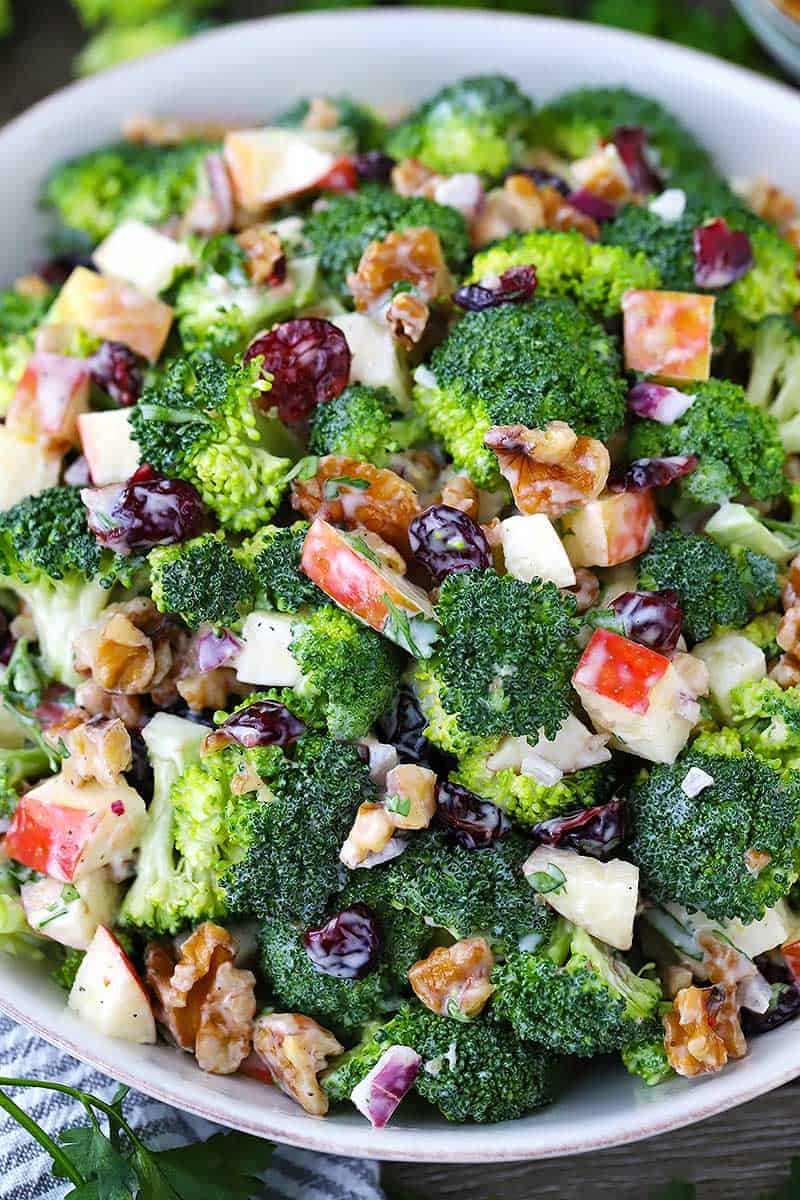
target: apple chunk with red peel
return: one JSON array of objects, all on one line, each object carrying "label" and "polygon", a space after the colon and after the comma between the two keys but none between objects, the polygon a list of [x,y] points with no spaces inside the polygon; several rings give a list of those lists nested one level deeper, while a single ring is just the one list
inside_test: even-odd
[{"label": "apple chunk with red peel", "polygon": [[78,443],[78,415],[87,411],[89,406],[90,372],[85,363],[79,359],[54,353],[38,352],[32,356],[12,398],[6,417],[6,428],[24,437],[34,438],[47,449],[62,452]]},{"label": "apple chunk with red peel", "polygon": [[138,445],[131,435],[129,418],[131,409],[121,409],[84,413],[78,419],[78,427],[83,454],[87,462],[92,483],[98,487],[113,483],[125,483],[136,471],[140,464],[140,453]]},{"label": "apple chunk with red peel", "polygon": [[5,854],[31,869],[65,883],[73,883],[110,864],[115,866],[131,858],[138,845],[146,820],[145,804],[137,792],[121,779],[112,786],[103,786],[93,781],[77,787],[69,783],[60,774],[45,781],[24,795],[18,805],[5,839]]},{"label": "apple chunk with red peel", "polygon": [[47,450],[36,440],[18,435],[0,422],[0,511],[7,509],[29,496],[37,495],[58,483],[62,464],[61,453]]},{"label": "apple chunk with red peel", "polygon": [[76,975],[68,1000],[69,1007],[88,1024],[103,1034],[140,1044],[151,1044],[156,1042],[156,1026],[149,998],[135,968],[112,932],[105,925],[99,925]]},{"label": "apple chunk with red peel", "polygon": [[629,290],[623,296],[625,366],[628,370],[639,372],[668,382],[699,381],[708,379],[710,372],[715,297],[702,294],[665,291]]},{"label": "apple chunk with red peel", "polygon": [[691,712],[695,698],[689,692],[685,681],[668,658],[652,650],[606,630],[596,630],[585,649],[571,680],[596,730],[612,734],[611,746],[656,763],[673,763],[686,743],[695,721]]},{"label": "apple chunk with red peel", "polygon": [[173,308],[157,299],[145,295],[130,285],[118,280],[100,275],[84,267],[77,267],[66,281],[51,311],[51,321],[76,325],[105,340],[121,342],[153,363],[159,358],[172,325]]},{"label": "apple chunk with red peel", "polygon": [[20,887],[20,897],[27,922],[36,932],[62,945],[81,950],[87,949],[99,925],[110,923],[119,906],[121,886],[113,881],[108,870],[100,870],[83,877],[75,885],[46,877],[25,883]]},{"label": "apple chunk with red peel", "polygon": [[316,518],[306,536],[300,564],[305,574],[338,605],[378,632],[392,640],[417,657],[428,657],[436,634],[434,610],[425,592],[382,563],[366,546],[362,550],[357,537],[349,536],[321,518]]},{"label": "apple chunk with red peel", "polygon": [[257,213],[272,205],[320,185],[343,149],[341,134],[335,131],[309,131],[276,128],[231,131],[225,136],[223,152],[237,202],[249,212]]},{"label": "apple chunk with red peel", "polygon": [[626,562],[642,554],[647,548],[657,528],[655,503],[650,491],[607,494],[565,515],[561,522],[561,538],[572,567],[610,567]]}]

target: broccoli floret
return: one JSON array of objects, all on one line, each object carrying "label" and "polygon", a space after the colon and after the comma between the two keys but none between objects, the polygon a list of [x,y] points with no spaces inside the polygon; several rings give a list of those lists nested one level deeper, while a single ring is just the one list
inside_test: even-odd
[{"label": "broccoli floret", "polygon": [[385,122],[372,106],[355,100],[345,93],[332,96],[326,95],[300,98],[273,119],[271,125],[290,128],[303,128],[313,101],[321,101],[336,111],[336,119],[332,127],[350,134],[354,148],[363,151],[382,148],[386,133]]},{"label": "broccoli floret", "polygon": [[51,758],[42,747],[34,746],[25,746],[18,748],[0,748],[0,821],[6,820],[13,815],[19,796],[26,785],[34,782],[50,772],[51,766]]},{"label": "broccoli floret", "polygon": [[365,735],[377,718],[387,710],[400,685],[401,655],[391,643],[335,606],[327,605],[317,609],[293,627],[293,639],[290,648],[303,676],[303,690],[312,692],[322,706],[330,732],[337,738],[352,739]]},{"label": "broccoli floret", "polygon": [[564,420],[578,433],[605,439],[623,424],[626,386],[619,377],[620,363],[615,341],[568,299],[554,298],[512,305],[508,304],[467,314],[432,355],[429,365],[416,370],[415,398],[420,411],[453,458],[457,468],[467,471],[478,485],[493,490],[502,484],[495,455],[484,444],[484,435],[491,426],[520,423],[530,428],[540,428],[551,420]]},{"label": "broccoli floret", "polygon": [[172,46],[207,27],[188,12],[174,12],[161,15],[134,25],[124,26],[114,24],[102,29],[91,37],[74,60],[74,68],[77,75],[86,76],[107,69],[116,65]]},{"label": "broccoli floret", "polygon": [[465,220],[457,210],[439,204],[424,197],[404,197],[381,185],[368,184],[356,192],[329,196],[324,206],[311,213],[305,222],[303,232],[319,258],[321,272],[329,288],[351,305],[352,297],[346,283],[348,274],[357,270],[363,252],[371,241],[385,239],[390,232],[420,227],[429,227],[438,234],[444,255],[450,267],[457,270],[467,260],[469,253],[469,239]]},{"label": "broccoli floret", "polygon": [[[632,860],[640,866],[643,887],[659,902],[674,901],[691,910],[700,909],[716,920],[739,919],[746,923],[758,920],[787,893],[798,876],[800,841],[800,774],[791,771],[782,776],[748,752],[734,756],[708,755],[691,750],[673,764],[656,766],[632,790],[629,807],[633,833],[628,847]],[[692,766],[705,771],[714,782],[691,798],[680,787]]]},{"label": "broccoli floret", "polygon": [[414,837],[403,854],[385,865],[372,868],[377,880],[391,896],[394,904],[415,914],[428,924],[446,929],[457,939],[478,935],[485,936],[499,952],[525,944],[535,944],[548,933],[553,921],[551,912],[527,883],[522,873],[522,864],[531,852],[530,842],[513,831],[489,849],[471,850],[448,841],[442,832],[432,832]]},{"label": "broccoli floret", "polygon": [[634,973],[622,957],[578,927],[560,919],[547,946],[534,953],[524,951],[513,953],[493,970],[492,981],[496,987],[492,1006],[496,1016],[509,1021],[519,1037],[534,1039],[552,1051],[588,1057],[618,1050],[635,1038],[652,1031],[661,995],[659,983]]},{"label": "broccoli floret", "polygon": [[255,590],[255,579],[227,544],[223,533],[209,533],[179,544],[156,547],[148,556],[151,572],[152,598],[159,611],[179,615],[194,630],[204,623],[217,627],[236,625],[252,602]]},{"label": "broccoli floret", "polygon": [[421,712],[427,723],[424,732],[428,741],[446,753],[458,757],[467,755],[479,748],[480,739],[466,730],[460,722],[457,714],[449,712],[444,708],[442,698],[443,681],[433,659],[416,662],[411,680],[413,691]]},{"label": "broccoli floret", "polygon": [[271,794],[248,815],[247,850],[242,860],[229,871],[223,883],[230,907],[263,920],[276,916],[292,917],[306,925],[323,916],[330,897],[340,886],[338,853],[347,836],[360,803],[375,801],[376,794],[367,769],[355,747],[322,736],[308,735],[298,744],[296,759],[285,763],[277,778],[270,782]]},{"label": "broccoli floret", "polygon": [[229,360],[242,353],[256,332],[288,316],[297,309],[311,303],[316,293],[317,261],[315,256],[288,259],[285,280],[272,286],[255,286],[248,273],[244,251],[235,238],[224,234],[211,239],[202,246],[196,271],[178,287],[175,303],[179,333],[186,351],[205,349]]},{"label": "broccoli floret", "polygon": [[300,560],[309,522],[299,521],[287,527],[265,526],[244,544],[238,556],[240,561],[246,564],[255,577],[257,585],[256,607],[294,613],[301,609],[328,603],[328,597],[300,570]]},{"label": "broccoli floret", "polygon": [[414,1001],[404,1007],[387,1025],[368,1029],[360,1043],[335,1062],[322,1078],[322,1085],[334,1102],[345,1101],[387,1048],[396,1045],[412,1047],[424,1060],[414,1086],[417,1093],[438,1108],[445,1118],[452,1121],[498,1122],[519,1117],[555,1099],[558,1079],[558,1061],[533,1043],[519,1040],[508,1027],[486,1015],[466,1023],[439,1016]]},{"label": "broccoli floret", "polygon": [[524,235],[514,234],[473,258],[471,279],[478,280],[485,276],[499,275],[512,266],[535,265],[538,296],[566,296],[605,316],[612,316],[620,311],[622,295],[629,289],[654,289],[660,286],[660,275],[641,250],[590,242],[576,231],[535,231]]},{"label": "broccoli floret", "polygon": [[746,396],[750,403],[768,411],[777,421],[783,446],[787,453],[800,452],[800,324],[790,317],[769,317],[759,326],[755,336],[751,372]]},{"label": "broccoli floret", "polygon": [[[173,0],[73,0],[73,5],[80,20],[88,29],[106,21],[119,26],[133,26],[169,11],[173,6]],[[210,9],[217,6],[217,0],[180,0],[181,8],[198,12],[205,9]]]},{"label": "broccoli floret", "polygon": [[[683,631],[692,643],[707,640],[718,626],[740,627],[746,624],[753,612],[778,598],[779,592],[774,562],[748,551],[736,551],[739,559],[710,538],[672,528],[657,533],[639,565],[639,585],[648,590],[671,588],[678,592],[684,616]],[[767,589],[759,594],[752,592],[754,584]]]},{"label": "broccoli floret", "polygon": [[561,95],[539,110],[535,122],[535,142],[569,158],[585,157],[603,140],[610,137],[618,126],[632,125],[645,128],[650,146],[657,151],[660,164],[670,173],[696,172],[700,174],[713,173],[709,154],[670,112],[654,99],[626,89],[597,87],[576,89]]},{"label": "broccoli floret", "polygon": [[690,200],[691,207],[677,220],[666,220],[645,206],[633,204],[622,205],[613,220],[604,225],[602,235],[605,242],[628,251],[642,253],[656,271],[663,287],[673,290],[694,291],[695,259],[693,249],[693,232],[702,220],[701,214]]},{"label": "broccoli floret", "polygon": [[35,328],[43,320],[54,297],[52,289],[45,289],[39,294],[29,295],[12,288],[0,291],[0,339],[12,334],[26,333]]},{"label": "broccoli floret", "polygon": [[66,992],[71,991],[78,970],[85,956],[85,951],[58,946],[59,956],[59,961],[50,973],[50,977]]},{"label": "broccoli floret", "polygon": [[243,367],[229,364],[205,351],[175,360],[131,409],[131,431],[139,446],[141,461],[169,476],[184,478],[193,484],[224,527],[237,531],[252,531],[268,521],[280,503],[294,458],[299,456],[299,447],[272,410],[265,414],[259,406],[268,396],[269,386],[259,379],[259,359]]},{"label": "broccoli floret", "polygon": [[692,385],[693,401],[685,413],[672,423],[666,424],[647,419],[637,419],[632,428],[628,448],[630,459],[692,454],[699,458],[698,466],[679,481],[679,494],[698,504],[721,503],[745,492],[762,501],[782,493],[784,453],[776,422],[763,410],[746,402],[744,389],[732,382],[714,378]]},{"label": "broccoli floret", "polygon": [[630,1074],[640,1077],[647,1086],[655,1086],[677,1075],[668,1060],[665,1047],[663,1034],[654,1034],[651,1036],[637,1039],[622,1048],[621,1054],[622,1062]]},{"label": "broccoli floret", "polygon": [[373,869],[358,869],[350,872],[346,886],[333,902],[339,911],[355,903],[363,903],[378,917],[381,929],[382,956],[381,961],[395,998],[408,992],[408,971],[425,953],[430,943],[433,931],[426,921],[416,913],[398,907],[391,888],[392,878],[390,873],[381,874]]},{"label": "broccoli floret", "polygon": [[79,681],[73,666],[72,649],[75,636],[93,622],[111,598],[110,590],[115,581],[129,582],[139,564],[137,559],[124,560],[101,548],[88,528],[86,511],[78,490],[68,487],[53,487],[0,513],[0,587],[9,589],[28,604],[36,629],[40,655],[47,675],[63,683],[74,685]]},{"label": "broccoli floret", "polygon": [[426,425],[421,417],[396,416],[396,399],[388,389],[354,384],[349,386],[337,397],[317,407],[312,420],[308,452],[318,455],[336,454],[381,466],[386,465],[392,454],[409,448],[426,438]]},{"label": "broccoli floret", "polygon": [[800,687],[795,686],[783,689],[775,681],[766,678],[742,683],[733,688],[730,694],[731,721],[741,747],[748,750],[778,771],[800,769]]},{"label": "broccoli floret", "polygon": [[459,724],[473,735],[524,735],[540,729],[553,738],[570,710],[570,678],[578,658],[574,602],[551,583],[530,584],[491,570],[449,574],[441,588],[436,612],[442,631],[431,669],[441,680],[441,698],[444,709],[457,715]]},{"label": "broccoli floret", "polygon": [[0,37],[7,37],[12,31],[14,27],[14,18],[10,0],[0,0]]},{"label": "broccoli floret", "polygon": [[145,145],[123,142],[91,152],[57,168],[45,185],[42,200],[44,206],[55,210],[62,224],[85,235],[92,244],[106,237],[123,219],[136,219],[156,225],[167,221],[171,216],[183,214],[206,185],[203,166],[206,155],[217,148],[213,143],[193,142],[166,149]]},{"label": "broccoli floret", "polygon": [[391,133],[387,142],[387,151],[397,159],[413,158],[422,162],[432,170],[444,173],[477,172],[490,179],[496,179],[518,160],[529,142],[534,111],[532,102],[520,90],[514,81],[502,76],[476,76],[462,79],[443,88],[409,114]]},{"label": "broccoli floret", "polygon": [[791,314],[800,302],[800,281],[797,274],[797,254],[795,248],[770,225],[744,209],[740,220],[730,213],[725,214],[732,228],[740,228],[749,234],[753,255],[753,267],[730,287],[730,312],[726,323],[738,345],[750,347],[754,340],[753,327],[772,315]]}]

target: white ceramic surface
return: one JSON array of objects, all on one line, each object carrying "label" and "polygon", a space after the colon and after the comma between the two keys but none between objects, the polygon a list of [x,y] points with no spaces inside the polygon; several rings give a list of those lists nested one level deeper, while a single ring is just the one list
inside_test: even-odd
[{"label": "white ceramic surface", "polygon": [[[346,90],[369,100],[414,100],[461,74],[500,70],[517,78],[524,89],[540,99],[581,83],[629,84],[668,103],[716,152],[722,167],[734,174],[762,171],[800,195],[800,101],[792,91],[702,54],[597,26],[468,10],[358,9],[271,19],[229,27],[164,53],[71,87],[40,104],[0,133],[0,178],[3,196],[0,241],[0,283],[35,260],[44,223],[34,204],[46,168],[62,158],[114,138],[121,119],[136,110],[247,117],[257,121],[300,93]],[[202,1075],[188,1056],[164,1046],[140,1048],[95,1035],[66,1009],[63,994],[37,966],[0,957],[0,1006],[45,1038],[140,1090],[220,1123],[316,1150],[383,1159],[482,1162],[543,1157],[593,1150],[665,1132],[752,1099],[800,1074],[800,1035],[791,1023],[754,1042],[748,1056],[717,1076],[645,1089],[612,1062],[574,1073],[562,1102],[546,1111],[502,1126],[451,1126],[422,1110],[403,1108],[388,1129],[374,1132],[353,1109],[320,1120],[306,1115],[274,1089],[243,1078]]]}]

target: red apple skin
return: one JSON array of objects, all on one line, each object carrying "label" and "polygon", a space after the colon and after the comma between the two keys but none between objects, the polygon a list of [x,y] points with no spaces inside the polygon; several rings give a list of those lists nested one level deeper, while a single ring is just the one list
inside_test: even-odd
[{"label": "red apple skin", "polygon": [[639,372],[668,382],[699,381],[709,379],[715,297],[703,294],[651,290],[630,290],[623,295],[625,365],[628,370]]},{"label": "red apple skin", "polygon": [[35,438],[48,449],[63,451],[78,444],[78,415],[88,410],[90,375],[88,368],[80,359],[42,351],[33,354],[18,385],[6,415],[6,427],[24,437]]},{"label": "red apple skin", "polygon": [[650,694],[670,666],[669,660],[662,655],[609,631],[600,629],[595,631],[586,647],[573,677],[573,684],[619,704],[638,714],[646,713],[650,705]]},{"label": "red apple skin", "polygon": [[642,554],[648,547],[657,527],[656,520],[656,510],[652,491],[622,493],[602,498],[607,510],[603,515],[607,533],[607,544],[608,566],[618,565]]},{"label": "red apple skin", "polygon": [[796,983],[800,984],[800,939],[784,944],[780,949],[787,966]]},{"label": "red apple skin", "polygon": [[72,882],[76,876],[87,845],[103,818],[102,811],[89,812],[76,808],[45,803],[28,793],[20,800],[5,839],[5,850],[7,855],[31,869],[64,882]]}]

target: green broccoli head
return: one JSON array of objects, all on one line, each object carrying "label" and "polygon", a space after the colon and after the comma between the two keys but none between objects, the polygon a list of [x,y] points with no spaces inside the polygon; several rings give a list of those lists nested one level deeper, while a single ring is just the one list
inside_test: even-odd
[{"label": "green broccoli head", "polygon": [[370,105],[357,101],[345,94],[301,97],[272,119],[271,125],[290,128],[304,128],[313,101],[322,101],[332,110],[331,116],[336,118],[332,127],[350,134],[354,148],[362,152],[382,148],[386,133],[386,125],[379,113]]},{"label": "green broccoli head", "polygon": [[607,439],[624,421],[626,385],[619,376],[620,362],[615,341],[568,299],[554,298],[519,304],[507,304],[466,315],[432,355],[428,366],[416,370],[415,397],[421,414],[455,460],[456,467],[467,472],[479,486],[494,489],[502,484],[496,458],[484,444],[484,436],[490,427],[514,423],[537,429],[554,419],[567,422],[577,433]]},{"label": "green broccoli head", "polygon": [[618,126],[640,126],[646,131],[649,143],[658,154],[659,162],[670,174],[692,172],[712,174],[710,155],[667,109],[651,98],[623,88],[588,87],[564,93],[539,110],[535,120],[534,141],[568,158],[579,158],[587,155],[601,142],[610,137]]},{"label": "green broccoli head", "polygon": [[578,658],[574,602],[551,583],[527,583],[491,570],[449,574],[440,590],[436,614],[441,624],[441,635],[431,669],[441,678],[441,699],[445,710],[457,714],[459,724],[473,735],[524,735],[543,729],[548,737],[554,737],[570,710],[570,679]]},{"label": "green broccoli head", "polygon": [[270,781],[270,794],[248,815],[247,848],[240,862],[231,868],[223,882],[230,908],[263,920],[276,916],[290,917],[306,925],[323,916],[331,895],[340,888],[339,851],[346,838],[360,803],[375,801],[376,794],[367,769],[354,746],[318,735],[306,735],[298,744],[295,759],[285,761],[278,775]]},{"label": "green broccoli head", "polygon": [[74,983],[77,972],[85,956],[85,951],[66,947],[58,946],[59,959],[49,975],[65,992],[70,992]]},{"label": "green broccoli head", "polygon": [[389,134],[387,151],[397,159],[415,158],[432,170],[446,174],[476,172],[489,179],[497,179],[518,160],[529,143],[534,111],[532,102],[520,90],[514,81],[505,77],[488,75],[465,78],[446,86],[414,110]]},{"label": "green broccoli head", "polygon": [[653,1031],[661,995],[659,983],[634,973],[622,957],[578,927],[560,919],[548,945],[533,953],[523,951],[511,954],[496,967],[491,977],[496,989],[492,1006],[496,1016],[509,1022],[519,1037],[533,1039],[552,1051],[586,1057],[618,1050],[635,1038]]},{"label": "green broccoli head", "polygon": [[297,613],[300,609],[329,603],[327,597],[300,569],[301,552],[310,523],[299,521],[288,527],[265,526],[243,544],[238,556],[240,561],[245,563],[256,579],[257,588],[256,607],[270,608],[283,612]]},{"label": "green broccoli head", "polygon": [[124,142],[94,151],[70,161],[56,169],[45,184],[42,200],[44,206],[54,210],[63,225],[84,235],[93,244],[103,239],[124,219],[136,219],[152,224],[164,223],[172,216],[184,214],[205,185],[203,165],[207,153],[218,148],[210,142],[192,142],[168,149]]},{"label": "green broccoli head", "polygon": [[205,242],[199,249],[197,269],[178,287],[175,302],[179,335],[186,351],[207,350],[230,360],[241,354],[258,331],[289,316],[298,309],[310,304],[316,295],[317,261],[315,256],[289,257],[285,281],[273,285],[255,286],[248,274],[244,250],[233,235],[221,234]]},{"label": "green broccoli head", "polygon": [[683,631],[691,643],[706,640],[718,626],[741,627],[747,623],[752,613],[778,600],[779,590],[774,562],[748,550],[732,553],[709,538],[698,534],[685,533],[675,526],[657,533],[639,564],[639,586],[648,590],[671,588],[678,592],[684,616]]},{"label": "green broccoli head", "polygon": [[303,675],[303,691],[308,690],[317,697],[324,710],[329,730],[336,738],[351,739],[365,735],[376,719],[386,711],[399,687],[401,671],[401,655],[391,643],[337,607],[325,604],[295,625],[290,649]]},{"label": "green broccoli head", "polygon": [[39,294],[29,295],[12,288],[0,291],[0,338],[4,339],[11,335],[29,332],[42,322],[54,298],[53,289],[46,289]]},{"label": "green broccoli head", "polygon": [[622,1062],[630,1074],[640,1077],[647,1086],[655,1086],[677,1075],[668,1060],[665,1047],[663,1033],[655,1033],[649,1036],[638,1038],[622,1048],[621,1054]]},{"label": "green broccoli head", "polygon": [[43,747],[29,745],[17,748],[0,748],[0,822],[7,821],[14,813],[19,797],[29,785],[51,772],[51,757]]},{"label": "green broccoli head", "polygon": [[299,447],[273,412],[261,411],[270,386],[259,378],[259,359],[244,366],[231,365],[209,353],[200,350],[189,357],[176,359],[160,374],[131,411],[131,431],[139,446],[141,461],[168,476],[184,478],[193,484],[224,527],[237,531],[252,531],[266,523],[276,510],[287,487],[293,459],[299,455]]},{"label": "green broccoli head", "polygon": [[312,420],[308,452],[318,455],[343,455],[361,462],[368,462],[384,467],[392,454],[408,449],[426,438],[426,426],[423,418],[416,416],[396,416],[397,399],[385,388],[375,388],[358,384],[350,384],[340,395],[317,407]]},{"label": "green broccoli head", "polygon": [[643,418],[634,421],[628,446],[630,459],[695,454],[699,460],[697,467],[681,479],[678,486],[680,495],[699,505],[724,502],[744,493],[762,501],[781,494],[784,484],[783,472],[784,454],[776,421],[762,409],[747,403],[744,390],[733,382],[714,378],[692,385],[693,402],[683,415],[669,425]]},{"label": "green broccoli head", "polygon": [[754,339],[753,329],[762,321],[772,315],[791,314],[800,302],[800,280],[797,274],[797,252],[790,242],[780,235],[775,228],[746,210],[742,210],[741,218],[728,212],[727,219],[733,229],[743,229],[749,235],[753,254],[753,265],[747,273],[730,286],[730,314],[726,322],[734,339],[739,345],[750,347]]},{"label": "green broccoli head", "polygon": [[[106,21],[114,25],[125,26],[134,26],[143,21],[167,12],[173,7],[172,0],[73,0],[73,5],[79,18],[85,27],[91,28]],[[216,0],[182,0],[183,6],[197,12],[216,7]]]},{"label": "green broccoli head", "polygon": [[537,296],[566,296],[607,318],[620,312],[622,295],[629,289],[654,289],[660,286],[661,278],[655,265],[648,261],[643,251],[633,246],[629,249],[619,245],[611,246],[589,241],[576,231],[544,231],[512,235],[488,249],[477,254],[473,260],[471,279],[478,280],[486,276],[499,275],[511,267],[523,265],[536,266]]},{"label": "green broccoli head", "polygon": [[[800,776],[793,771],[782,776],[750,752],[732,756],[711,755],[690,751],[670,765],[656,766],[632,790],[629,807],[632,825],[629,853],[641,869],[643,887],[659,902],[674,901],[691,910],[700,909],[716,920],[756,921],[785,895],[798,876],[800,841]],[[692,766],[704,771],[714,781],[692,798],[681,787]]]},{"label": "green broccoli head", "polygon": [[255,590],[255,580],[227,543],[223,532],[205,534],[176,545],[155,547],[148,556],[151,572],[152,599],[160,612],[178,614],[193,630],[205,622],[215,627],[236,625],[252,602]]},{"label": "green broccoli head", "polygon": [[439,204],[424,197],[403,197],[389,188],[369,183],[356,192],[330,195],[305,221],[303,232],[319,259],[321,273],[329,288],[347,303],[352,304],[352,297],[347,286],[347,275],[357,270],[363,252],[372,241],[385,239],[390,232],[422,227],[432,228],[439,237],[445,258],[452,269],[458,270],[469,256],[469,238],[465,220],[457,210]]},{"label": "green broccoli head", "polygon": [[107,69],[121,63],[170,47],[204,29],[207,25],[188,12],[173,12],[153,17],[134,25],[109,25],[93,35],[74,59],[74,68],[77,75],[85,76]]},{"label": "green broccoli head", "polygon": [[363,867],[350,872],[345,887],[332,902],[339,911],[356,903],[365,904],[377,917],[381,926],[382,966],[395,997],[407,994],[409,989],[408,972],[415,962],[424,956],[431,942],[432,930],[428,923],[416,913],[398,907],[392,889],[392,875]]},{"label": "green broccoli head", "polygon": [[731,721],[741,748],[750,751],[777,771],[800,770],[800,687],[795,686],[783,689],[775,681],[766,678],[738,684],[730,693]]},{"label": "green broccoli head", "polygon": [[792,318],[772,316],[763,321],[756,331],[747,397],[748,401],[771,414],[777,423],[784,448],[787,453],[797,453],[800,449],[800,324]]}]

